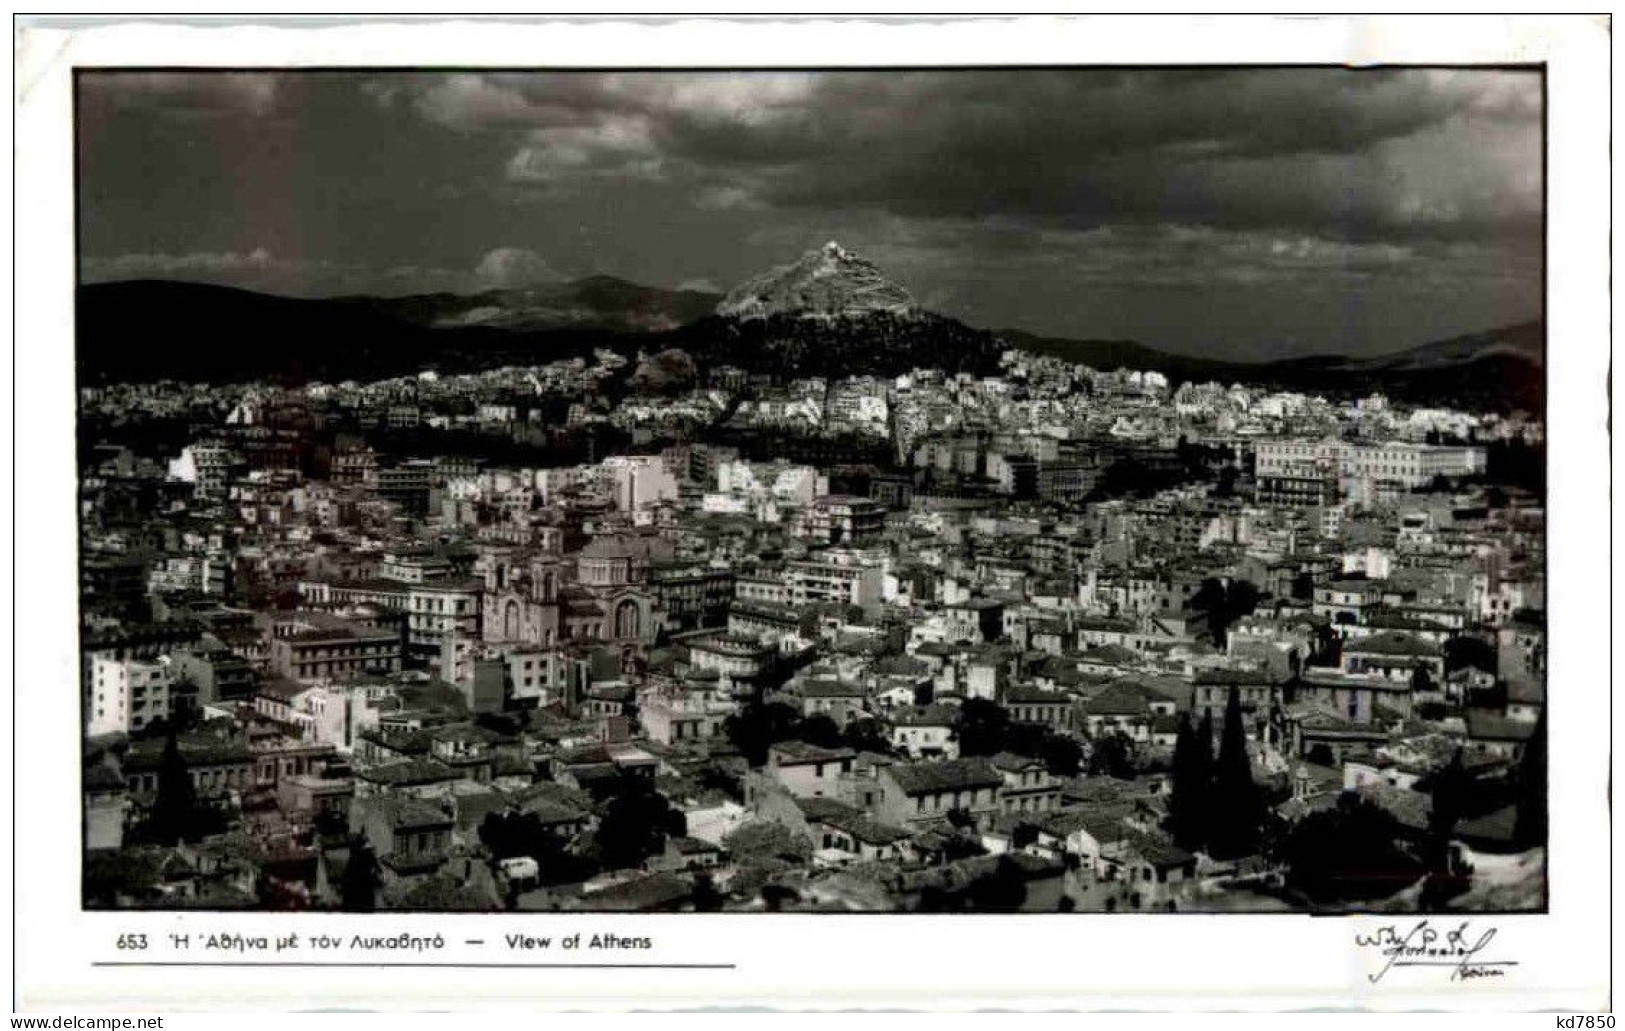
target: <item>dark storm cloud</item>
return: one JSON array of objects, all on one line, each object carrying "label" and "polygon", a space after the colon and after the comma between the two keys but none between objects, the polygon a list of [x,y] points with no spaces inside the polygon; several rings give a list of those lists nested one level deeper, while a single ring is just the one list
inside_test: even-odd
[{"label": "dark storm cloud", "polygon": [[1221,346],[1239,354],[1296,348],[1374,350],[1540,313],[1541,91],[1538,75],[1495,71],[1288,69],[1091,71],[657,73],[283,73],[83,75],[79,84],[82,269],[88,279],[164,274],[298,293],[475,289],[519,279],[606,272],[645,282],[729,284],[833,237],[875,259],[932,305],[973,322],[1078,334],[1134,336],[1181,349]]},{"label": "dark storm cloud", "polygon": [[1241,71],[993,72],[698,76],[460,76],[405,84],[423,116],[464,131],[505,131],[516,138],[507,171],[514,180],[554,183],[601,174],[691,181],[705,203],[813,208],[860,204],[911,217],[1005,216],[1076,228],[1135,221],[1297,229],[1346,238],[1529,231],[1538,223],[1539,91],[1535,76],[1424,71],[1248,70]]}]

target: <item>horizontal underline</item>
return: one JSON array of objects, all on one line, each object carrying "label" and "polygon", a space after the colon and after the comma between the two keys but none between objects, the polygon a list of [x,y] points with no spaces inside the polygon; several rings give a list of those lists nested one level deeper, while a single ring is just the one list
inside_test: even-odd
[{"label": "horizontal underline", "polygon": [[1396,961],[1393,965],[1397,967],[1448,967],[1511,966],[1520,965],[1516,961],[1437,960],[1439,961]]},{"label": "horizontal underline", "polygon": [[524,972],[533,969],[571,969],[575,971],[728,971],[738,968],[737,963],[454,963],[354,963],[316,963],[299,959],[246,959],[242,961],[215,961],[208,959],[103,959],[90,966],[301,966],[305,968],[322,968],[327,965],[336,968],[355,968],[359,966],[407,966],[419,968],[519,969]]}]

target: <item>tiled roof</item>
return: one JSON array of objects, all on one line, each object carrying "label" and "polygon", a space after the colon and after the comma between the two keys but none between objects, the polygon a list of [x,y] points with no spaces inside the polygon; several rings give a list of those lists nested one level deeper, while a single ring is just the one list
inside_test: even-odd
[{"label": "tiled roof", "polygon": [[1156,696],[1145,686],[1133,681],[1119,681],[1084,703],[1085,710],[1092,715],[1143,715],[1148,713],[1150,705]]},{"label": "tiled roof", "polygon": [[1142,655],[1134,650],[1115,644],[1108,644],[1091,648],[1085,651],[1081,657],[1082,661],[1113,665],[1136,664],[1142,662]]},{"label": "tiled roof", "polygon": [[424,800],[409,795],[391,794],[364,800],[364,804],[384,813],[393,829],[410,829],[428,827],[450,826],[453,822],[452,816],[439,806]]},{"label": "tiled roof", "polygon": [[809,680],[800,685],[798,690],[803,698],[864,698],[867,692],[862,685],[824,678]]},{"label": "tiled roof", "polygon": [[1007,771],[1018,772],[1026,769],[1034,765],[1043,765],[1042,761],[1036,758],[1007,751],[1002,751],[990,757],[989,762],[997,769]]},{"label": "tiled roof", "polygon": [[889,768],[889,774],[906,795],[926,794],[983,787],[996,787],[1003,784],[1003,778],[985,758],[969,758],[900,764]]},{"label": "tiled roof", "polygon": [[694,891],[692,885],[686,878],[670,873],[658,873],[622,882],[592,893],[580,896],[574,908],[610,912],[630,912],[660,908],[676,904],[690,897]]},{"label": "tiled roof", "polygon": [[459,779],[460,775],[448,767],[434,760],[423,758],[407,758],[358,770],[356,775],[359,779],[390,786],[410,786]]},{"label": "tiled roof", "polygon": [[1049,691],[1032,684],[1012,684],[1007,687],[1004,693],[1004,703],[1009,704],[1015,703],[1026,704],[1053,704],[1064,705],[1070,703],[1070,698],[1066,693],[1058,691]]},{"label": "tiled roof", "polygon": [[1275,681],[1267,672],[1251,670],[1218,668],[1197,670],[1193,678],[1195,684],[1204,685],[1268,686]]},{"label": "tiled roof", "polygon": [[854,758],[855,752],[849,748],[825,748],[799,740],[788,740],[773,744],[769,750],[781,765],[822,763]]},{"label": "tiled roof", "polygon": [[895,726],[952,726],[956,720],[957,714],[953,707],[937,704],[923,707],[906,709],[891,713],[888,718]]}]

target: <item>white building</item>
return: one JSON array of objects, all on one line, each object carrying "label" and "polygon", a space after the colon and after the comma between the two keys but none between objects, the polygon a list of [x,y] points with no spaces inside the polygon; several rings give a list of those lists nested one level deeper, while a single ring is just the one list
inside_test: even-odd
[{"label": "white building", "polygon": [[173,675],[170,659],[166,656],[151,660],[94,658],[86,716],[87,734],[92,736],[140,731],[157,719],[171,716],[171,690]]},{"label": "white building", "polygon": [[1407,489],[1427,485],[1435,476],[1464,477],[1485,471],[1485,450],[1475,447],[1429,445],[1404,442],[1388,442],[1377,445],[1364,445],[1336,439],[1296,439],[1260,441],[1255,445],[1256,473],[1259,478],[1300,476],[1324,472],[1336,473],[1345,494],[1374,485],[1389,485]]},{"label": "white building", "polygon": [[212,444],[191,444],[184,448],[179,457],[168,464],[168,479],[192,484],[199,495],[224,496],[229,485],[230,471],[236,460],[235,455],[225,446]]},{"label": "white building", "polygon": [[617,456],[606,459],[599,468],[610,486],[615,505],[621,511],[634,512],[664,501],[675,501],[679,493],[677,480],[666,467],[660,455],[647,456]]}]

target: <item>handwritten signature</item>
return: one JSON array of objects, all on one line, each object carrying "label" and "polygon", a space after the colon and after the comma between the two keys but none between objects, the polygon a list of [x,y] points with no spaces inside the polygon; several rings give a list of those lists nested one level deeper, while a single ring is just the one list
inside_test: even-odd
[{"label": "handwritten signature", "polygon": [[1375,951],[1387,961],[1378,972],[1368,975],[1371,983],[1379,983],[1394,967],[1427,967],[1448,968],[1451,982],[1503,977],[1518,962],[1511,960],[1497,960],[1481,955],[1498,934],[1493,926],[1480,929],[1471,926],[1471,921],[1462,921],[1455,927],[1436,926],[1425,919],[1407,929],[1395,924],[1380,927],[1374,932],[1355,935],[1355,947]]}]

